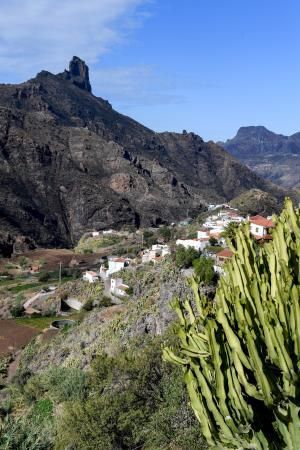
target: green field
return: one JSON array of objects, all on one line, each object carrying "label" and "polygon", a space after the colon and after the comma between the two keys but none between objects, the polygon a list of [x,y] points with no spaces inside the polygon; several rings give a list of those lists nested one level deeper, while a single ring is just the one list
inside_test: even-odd
[{"label": "green field", "polygon": [[15,323],[19,324],[20,325],[26,326],[40,330],[42,330],[49,327],[50,325],[54,320],[61,319],[61,317],[57,317],[53,316],[51,317],[23,317],[14,319]]},{"label": "green field", "polygon": [[[13,280],[0,280],[0,287],[7,287],[7,290],[12,293],[15,294],[28,290],[38,288],[42,288],[50,284],[58,284],[59,281],[58,278],[51,277],[47,282],[41,282],[36,279],[31,279],[32,282],[28,282],[30,279],[22,278],[16,278]],[[66,276],[62,278],[61,283],[63,284],[73,279],[72,276]],[[13,284],[15,286],[10,286]]]},{"label": "green field", "polygon": [[41,331],[45,329],[45,328],[49,328],[50,324],[55,320],[66,319],[81,321],[86,313],[84,310],[77,313],[76,312],[67,316],[63,316],[31,317],[24,317],[16,318],[15,317],[14,322],[20,325],[26,326],[37,329]]},{"label": "green field", "polygon": [[8,288],[8,290],[12,293],[18,293],[27,290],[35,288],[44,286],[45,284],[46,283],[35,282],[31,282],[33,283],[21,284]]}]

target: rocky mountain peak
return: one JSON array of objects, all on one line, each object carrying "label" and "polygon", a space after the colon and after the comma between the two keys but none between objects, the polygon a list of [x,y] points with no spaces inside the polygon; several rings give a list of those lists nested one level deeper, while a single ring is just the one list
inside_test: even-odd
[{"label": "rocky mountain peak", "polygon": [[74,55],[69,64],[69,70],[65,70],[64,75],[63,73],[64,78],[69,80],[73,83],[80,88],[89,92],[91,92],[91,86],[89,78],[89,69],[85,62],[78,57]]}]

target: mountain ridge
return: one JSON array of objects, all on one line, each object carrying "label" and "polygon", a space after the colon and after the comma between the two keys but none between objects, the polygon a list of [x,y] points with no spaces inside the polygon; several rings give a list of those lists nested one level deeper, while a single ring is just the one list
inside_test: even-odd
[{"label": "mountain ridge", "polygon": [[277,184],[287,188],[298,188],[300,184],[300,131],[288,136],[275,133],[262,126],[249,126],[247,127],[241,127],[233,138],[219,143],[222,147],[261,176],[268,179]]},{"label": "mountain ridge", "polygon": [[128,226],[154,226],[179,220],[189,215],[196,216],[208,202],[229,200],[253,187],[272,193],[280,202],[286,193],[257,176],[213,142],[204,142],[202,138],[193,133],[157,133],[114,110],[109,102],[92,94],[86,65],[79,57],[73,57],[68,71],[55,75],[45,71],[39,72],[35,78],[17,85],[0,85],[0,202],[0,228],[15,235],[30,236],[37,244],[45,246],[72,246],[86,230]]}]

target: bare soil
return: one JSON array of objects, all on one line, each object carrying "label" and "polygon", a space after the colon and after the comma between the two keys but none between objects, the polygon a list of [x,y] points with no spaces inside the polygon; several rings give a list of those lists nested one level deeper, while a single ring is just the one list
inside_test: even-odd
[{"label": "bare soil", "polygon": [[27,345],[33,337],[39,333],[39,330],[29,327],[21,325],[16,324],[13,320],[0,320],[0,356],[7,355],[5,354],[13,353]]}]

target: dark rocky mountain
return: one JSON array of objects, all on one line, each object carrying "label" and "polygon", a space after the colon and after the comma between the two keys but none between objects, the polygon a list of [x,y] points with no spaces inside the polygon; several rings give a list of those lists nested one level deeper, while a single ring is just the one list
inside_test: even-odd
[{"label": "dark rocky mountain", "polygon": [[158,225],[198,214],[207,202],[228,200],[254,187],[271,193],[278,200],[282,200],[284,192],[256,175],[217,145],[211,142],[206,143],[198,136],[192,133],[156,133],[129,118],[114,111],[108,102],[92,94],[87,65],[75,56],[71,61],[69,70],[57,75],[42,71],[33,79],[18,85],[0,85],[0,229],[13,235],[29,236],[38,244],[44,246],[70,246],[87,230],[128,225],[139,226]]},{"label": "dark rocky mountain", "polygon": [[275,183],[290,188],[300,188],[300,132],[289,136],[274,133],[262,126],[241,127],[234,138],[228,140],[224,143],[220,143],[225,149],[261,176],[270,179]]}]

